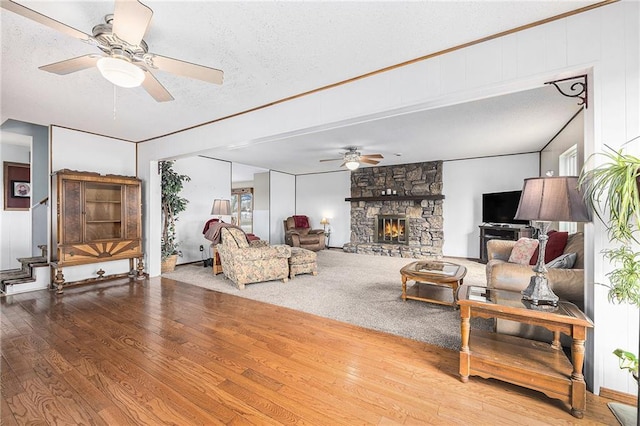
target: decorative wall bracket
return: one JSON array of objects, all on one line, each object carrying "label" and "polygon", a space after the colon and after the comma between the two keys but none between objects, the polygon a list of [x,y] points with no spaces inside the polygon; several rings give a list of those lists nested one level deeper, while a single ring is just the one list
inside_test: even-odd
[{"label": "decorative wall bracket", "polygon": [[[553,84],[556,88],[563,96],[577,98],[579,99],[578,105],[584,105],[585,109],[589,108],[588,107],[588,88],[587,75],[579,75],[581,76],[570,77],[553,81],[547,82],[544,84]],[[570,90],[567,94],[557,83],[564,82],[571,80],[581,80],[575,82],[571,85],[569,89]]]}]

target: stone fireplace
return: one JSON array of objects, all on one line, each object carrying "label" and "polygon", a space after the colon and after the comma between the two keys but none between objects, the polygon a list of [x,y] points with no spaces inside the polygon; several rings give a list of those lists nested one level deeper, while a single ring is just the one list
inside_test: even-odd
[{"label": "stone fireplace", "polygon": [[377,224],[376,228],[377,242],[380,243],[388,243],[407,244],[408,240],[407,236],[408,230],[406,226],[406,217],[399,215],[379,215],[376,222]]},{"label": "stone fireplace", "polygon": [[405,257],[438,259],[442,258],[443,231],[442,200],[442,161],[399,165],[361,168],[351,173],[351,197],[345,200],[351,202],[351,241],[343,246],[346,252]]}]

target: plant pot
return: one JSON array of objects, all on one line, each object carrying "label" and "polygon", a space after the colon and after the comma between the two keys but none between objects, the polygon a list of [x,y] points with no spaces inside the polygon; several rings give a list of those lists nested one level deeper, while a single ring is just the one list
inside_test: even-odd
[{"label": "plant pot", "polygon": [[176,264],[178,256],[177,253],[176,255],[172,255],[170,256],[166,259],[161,262],[161,273],[170,272],[174,271]]}]

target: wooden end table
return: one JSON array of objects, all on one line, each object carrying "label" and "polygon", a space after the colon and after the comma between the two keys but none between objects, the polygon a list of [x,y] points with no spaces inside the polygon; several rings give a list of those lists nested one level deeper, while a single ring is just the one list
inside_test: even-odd
[{"label": "wooden end table", "polygon": [[213,247],[212,262],[212,273],[215,275],[219,274],[223,272],[223,269],[221,264],[219,261],[219,255],[217,245],[213,244],[211,244],[212,249]]},{"label": "wooden end table", "polygon": [[[457,306],[456,296],[458,288],[463,283],[463,279],[467,271],[465,267],[454,263],[441,261],[422,260],[407,264],[400,271],[402,282],[402,298],[405,302],[408,299],[424,301],[440,304],[450,305],[456,308]],[[447,287],[453,289],[453,302],[449,302],[443,299],[442,295],[437,295],[438,288]],[[407,280],[414,280],[417,284],[407,292]],[[420,284],[427,284],[424,288]]]},{"label": "wooden end table", "polygon": [[[587,329],[593,327],[592,321],[571,302],[560,301],[557,307],[549,306],[536,306],[527,301],[523,301],[519,292],[464,285],[458,290],[458,303],[460,308],[462,340],[459,369],[462,382],[467,382],[470,375],[497,379],[539,391],[554,399],[558,399],[571,406],[571,415],[582,419],[586,406],[586,385],[582,374]],[[544,327],[553,332],[554,338],[551,344],[508,335],[475,330],[470,337],[470,316],[488,318],[500,318]],[[565,356],[560,344],[560,332],[572,338],[571,361]]]}]

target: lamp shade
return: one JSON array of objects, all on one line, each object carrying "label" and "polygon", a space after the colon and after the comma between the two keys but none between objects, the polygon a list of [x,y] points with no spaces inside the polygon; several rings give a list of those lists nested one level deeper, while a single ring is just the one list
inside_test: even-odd
[{"label": "lamp shade", "polygon": [[320,224],[325,225],[329,224],[329,220],[328,219],[323,217],[320,222]]},{"label": "lamp shade", "polygon": [[521,197],[515,217],[518,220],[578,222],[591,222],[590,212],[585,205],[583,195],[578,188],[578,176],[560,176],[558,177],[538,177],[525,179]]},{"label": "lamp shade", "polygon": [[137,66],[126,60],[112,57],[104,57],[99,59],[96,64],[103,77],[115,85],[126,88],[139,87],[145,79],[144,71]]},{"label": "lamp shade", "polygon": [[224,215],[231,215],[231,213],[230,200],[219,199],[215,199],[213,203],[213,204],[211,212],[212,215],[217,215],[221,216]]}]

